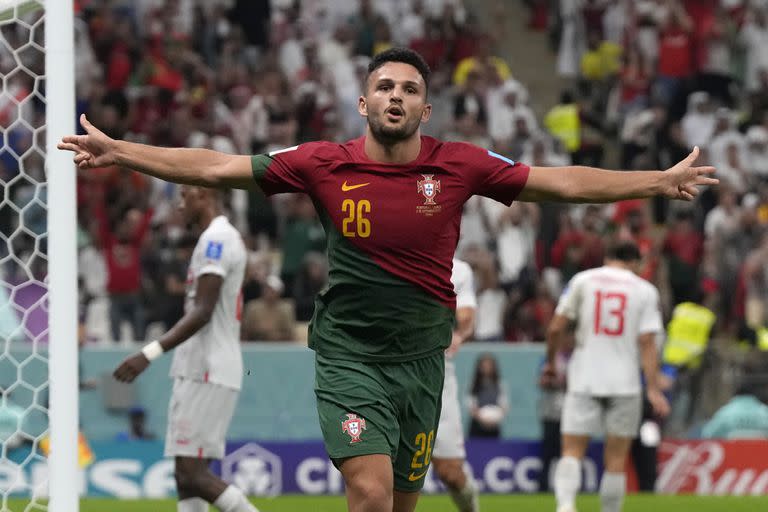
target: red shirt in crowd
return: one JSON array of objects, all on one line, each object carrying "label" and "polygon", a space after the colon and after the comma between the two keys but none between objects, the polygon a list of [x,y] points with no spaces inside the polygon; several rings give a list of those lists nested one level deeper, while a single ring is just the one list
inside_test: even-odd
[{"label": "red shirt in crowd", "polygon": [[658,72],[662,76],[680,78],[686,78],[693,74],[694,70],[692,36],[681,27],[674,26],[670,26],[660,34]]}]

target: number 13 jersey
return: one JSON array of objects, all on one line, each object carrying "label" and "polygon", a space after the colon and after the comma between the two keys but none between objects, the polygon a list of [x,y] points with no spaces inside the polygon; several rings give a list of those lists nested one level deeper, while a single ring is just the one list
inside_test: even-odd
[{"label": "number 13 jersey", "polygon": [[606,266],[579,272],[571,280],[559,301],[556,312],[576,322],[575,347],[568,366],[568,392],[589,394],[594,396],[633,395],[641,392],[638,338],[641,334],[661,332],[663,328],[659,307],[659,295],[657,289],[650,283],[628,270]]},{"label": "number 13 jersey", "polygon": [[428,356],[446,348],[450,344],[456,298],[451,283],[452,260],[457,243],[463,203],[474,194],[487,196],[509,205],[523,189],[528,176],[528,167],[470,144],[446,142],[423,136],[419,156],[408,164],[388,164],[373,161],[365,155],[363,137],[345,143],[313,142],[269,154],[251,157],[255,181],[267,195],[284,192],[305,192],[312,198],[327,235],[329,266],[329,285],[317,298],[310,328],[309,346],[324,357],[363,361],[400,362]]}]

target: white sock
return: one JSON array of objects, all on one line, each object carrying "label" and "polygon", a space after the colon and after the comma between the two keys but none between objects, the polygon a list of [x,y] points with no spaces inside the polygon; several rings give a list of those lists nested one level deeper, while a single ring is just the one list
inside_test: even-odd
[{"label": "white sock", "polygon": [[453,490],[449,490],[452,499],[460,512],[479,512],[479,500],[478,491],[473,478],[467,474],[466,483],[463,489],[458,491]]},{"label": "white sock", "polygon": [[625,473],[613,473],[605,472],[602,477],[599,490],[602,512],[620,512],[622,507],[626,490],[626,477]]},{"label": "white sock", "polygon": [[581,486],[581,474],[580,461],[574,457],[567,456],[561,458],[558,462],[555,470],[554,481],[554,488],[558,509],[575,509],[575,498]]},{"label": "white sock", "polygon": [[181,500],[177,501],[177,512],[208,512],[209,508],[208,502],[203,499],[198,497],[188,498]]},{"label": "white sock", "polygon": [[235,486],[229,485],[215,501],[213,505],[222,512],[258,512],[258,509],[251,504],[241,490]]}]

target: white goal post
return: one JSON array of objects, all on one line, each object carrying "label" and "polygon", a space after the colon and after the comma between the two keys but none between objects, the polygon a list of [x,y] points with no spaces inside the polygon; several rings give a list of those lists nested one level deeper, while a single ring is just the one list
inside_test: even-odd
[{"label": "white goal post", "polygon": [[[75,100],[74,11],[73,0],[0,0],[0,76],[3,86],[0,96],[0,181],[0,314],[0,405],[6,415],[17,415],[17,432],[0,440],[0,512],[40,511],[75,512],[79,510],[80,471],[78,464],[78,322],[76,231],[76,177],[71,155],[56,149],[57,141],[75,130]],[[29,444],[31,452],[24,460],[9,460],[10,449],[16,442]],[[46,436],[50,443],[46,478],[32,478],[29,473],[46,467],[40,446]],[[36,364],[48,367],[40,381],[31,381],[26,369]],[[14,143],[14,137],[28,139],[26,143]],[[34,429],[26,423],[35,414]]]},{"label": "white goal post", "polygon": [[49,378],[50,400],[49,411],[51,448],[49,458],[49,512],[77,512],[79,508],[77,477],[79,473],[77,464],[79,407],[77,322],[78,318],[76,237],[76,177],[71,155],[56,149],[57,142],[65,135],[74,133],[75,124],[74,47],[74,13],[73,0],[47,0],[45,4],[46,74],[46,118],[47,128],[46,151],[46,172],[48,183],[48,202],[49,354]]}]

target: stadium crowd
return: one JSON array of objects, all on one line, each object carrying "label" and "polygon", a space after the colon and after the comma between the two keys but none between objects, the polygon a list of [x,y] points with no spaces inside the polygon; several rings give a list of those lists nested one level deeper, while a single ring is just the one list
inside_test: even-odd
[{"label": "stadium crowd", "polygon": [[[768,323],[768,235],[768,2],[761,0],[530,0],[532,29],[549,30],[557,55],[557,70],[540,69],[569,85],[543,117],[534,113],[532,93],[516,77],[513,56],[501,57],[499,40],[461,0],[359,0],[355,2],[268,0],[112,0],[76,1],[77,107],[110,136],[165,146],[194,146],[247,155],[267,152],[318,139],[341,141],[360,136],[364,125],[357,111],[360,79],[372,54],[398,44],[419,50],[433,70],[429,94],[435,109],[424,133],[446,139],[468,141],[532,165],[587,164],[635,169],[666,168],[698,144],[705,160],[717,166],[722,187],[705,192],[694,204],[632,201],[611,205],[514,204],[510,207],[475,196],[466,205],[458,254],[474,268],[478,298],[476,341],[541,341],[561,290],[575,272],[600,265],[605,247],[613,240],[634,239],[644,255],[642,275],[661,288],[665,319],[684,300],[705,304],[717,314],[716,337],[733,340]],[[85,337],[99,341],[148,339],[147,328],[167,329],[182,313],[188,260],[196,237],[187,233],[175,207],[176,186],[114,167],[78,174],[79,261]],[[246,241],[250,256],[244,288],[243,341],[301,339],[313,309],[313,297],[325,284],[324,232],[308,197],[286,194],[269,199],[256,192],[236,191],[227,198],[232,220]],[[0,172],[16,210],[0,219],[0,230],[26,259],[4,263],[5,279],[12,284],[43,273],[34,235],[45,231],[44,191],[34,185],[44,174],[38,138],[44,108],[33,73],[21,71],[7,75],[0,101],[0,124],[5,129]],[[41,35],[20,24],[3,26],[3,35],[14,49]],[[23,69],[42,69],[42,51],[22,54]],[[0,48],[0,70],[16,67],[12,52]]]}]

